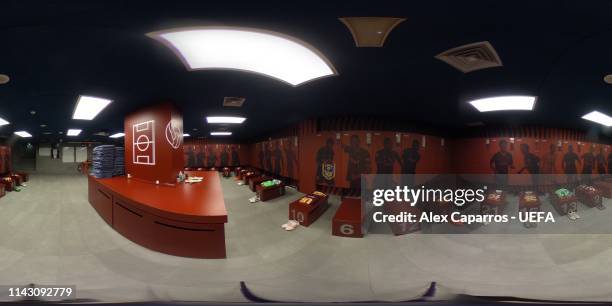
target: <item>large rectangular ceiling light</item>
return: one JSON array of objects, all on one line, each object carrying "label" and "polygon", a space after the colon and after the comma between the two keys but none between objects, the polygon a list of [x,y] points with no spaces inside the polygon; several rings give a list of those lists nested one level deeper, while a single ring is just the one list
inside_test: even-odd
[{"label": "large rectangular ceiling light", "polygon": [[474,100],[469,102],[474,107],[480,112],[501,111],[521,110],[525,110],[529,111],[533,110],[536,100],[536,96],[499,96],[497,97],[492,97]]},{"label": "large rectangular ceiling light", "polygon": [[115,134],[108,136],[111,138],[118,138],[123,137],[126,135],[123,133],[115,133]]},{"label": "large rectangular ceiling light", "polygon": [[243,123],[246,119],[247,118],[241,117],[221,116],[210,116],[205,118],[209,124],[239,124]]},{"label": "large rectangular ceiling light", "polygon": [[217,69],[225,69],[258,73],[281,80],[295,86],[316,79],[337,74],[335,69],[327,58],[319,51],[305,42],[287,35],[264,30],[236,27],[204,27],[179,28],[150,33],[146,35],[159,41],[171,49],[182,61],[188,70]]},{"label": "large rectangular ceiling light", "polygon": [[228,136],[232,135],[232,132],[225,132],[219,131],[221,132],[211,132],[210,135],[215,136]]},{"label": "large rectangular ceiling light", "polygon": [[88,96],[79,96],[78,102],[73,115],[73,119],[82,120],[92,120],[107,106],[113,101],[108,99],[103,98]]},{"label": "large rectangular ceiling light", "polygon": [[593,111],[583,116],[582,118],[587,120],[601,124],[608,127],[612,126],[612,117],[609,116],[603,113],[597,111]]},{"label": "large rectangular ceiling light", "polygon": [[83,130],[79,129],[68,129],[67,133],[65,134],[68,136],[78,136],[81,132]]},{"label": "large rectangular ceiling light", "polygon": [[33,136],[29,133],[25,131],[17,131],[13,133],[21,137],[26,138],[32,137]]},{"label": "large rectangular ceiling light", "polygon": [[6,125],[10,123],[9,122],[2,118],[0,118],[0,126]]}]

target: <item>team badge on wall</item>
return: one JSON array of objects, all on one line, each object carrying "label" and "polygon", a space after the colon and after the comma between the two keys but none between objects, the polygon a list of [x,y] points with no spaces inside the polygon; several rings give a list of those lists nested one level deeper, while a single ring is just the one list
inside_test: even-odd
[{"label": "team badge on wall", "polygon": [[330,181],[334,179],[335,177],[335,163],[332,161],[323,161],[321,170],[322,168],[321,174],[324,179]]},{"label": "team badge on wall", "polygon": [[183,132],[181,127],[177,124],[170,120],[166,126],[165,130],[165,134],[167,142],[168,142],[173,149],[177,149],[182,145],[183,141]]},{"label": "team badge on wall", "polygon": [[155,120],[151,120],[146,122],[138,123],[133,125],[133,138],[132,136],[133,144],[132,143],[133,148],[132,152],[134,164],[155,165],[155,128],[154,130]]}]

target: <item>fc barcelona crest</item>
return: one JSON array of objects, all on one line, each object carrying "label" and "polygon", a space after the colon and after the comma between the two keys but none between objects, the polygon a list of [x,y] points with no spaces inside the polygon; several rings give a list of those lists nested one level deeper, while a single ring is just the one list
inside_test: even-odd
[{"label": "fc barcelona crest", "polygon": [[322,164],[322,177],[326,180],[333,180],[335,177],[335,163],[332,161],[324,161]]}]

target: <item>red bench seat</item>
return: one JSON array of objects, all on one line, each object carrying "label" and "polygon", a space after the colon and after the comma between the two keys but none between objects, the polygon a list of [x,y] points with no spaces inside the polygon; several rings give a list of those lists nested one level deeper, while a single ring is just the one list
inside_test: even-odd
[{"label": "red bench seat", "polygon": [[304,196],[297,200],[290,203],[289,208],[289,219],[298,221],[302,225],[307,227],[313,223],[329,208],[328,195],[316,191],[312,193]]},{"label": "red bench seat", "polygon": [[346,197],[342,201],[332,220],[332,235],[346,237],[360,238],[364,236],[363,221],[364,211],[362,207],[361,198]]},{"label": "red bench seat", "polygon": [[269,187],[265,187],[259,184],[255,185],[256,187],[257,196],[258,196],[260,201],[264,202],[281,196],[285,194],[285,184],[281,182],[279,185],[277,185]]},{"label": "red bench seat", "polygon": [[566,215],[571,211],[577,211],[577,207],[578,201],[575,195],[573,194],[569,196],[561,198],[553,191],[550,195],[550,201],[552,205],[555,209],[561,216]]},{"label": "red bench seat", "polygon": [[601,207],[603,204],[603,198],[600,191],[596,187],[584,185],[581,185],[576,188],[575,193],[578,200],[585,205],[589,207]]}]

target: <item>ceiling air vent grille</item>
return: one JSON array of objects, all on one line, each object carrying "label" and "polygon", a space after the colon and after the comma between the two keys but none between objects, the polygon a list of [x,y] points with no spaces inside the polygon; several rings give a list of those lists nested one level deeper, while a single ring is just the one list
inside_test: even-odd
[{"label": "ceiling air vent grille", "polygon": [[224,107],[242,107],[246,99],[242,97],[224,97],[223,104]]},{"label": "ceiling air vent grille", "polygon": [[474,43],[461,46],[448,50],[434,57],[442,61],[443,61],[464,73],[468,73],[477,70],[503,66],[502,62],[493,46],[487,41]]}]

